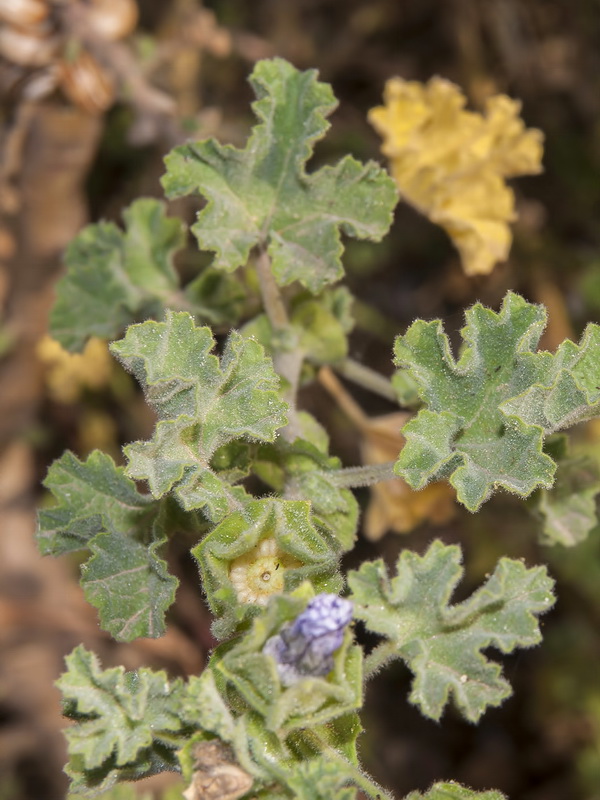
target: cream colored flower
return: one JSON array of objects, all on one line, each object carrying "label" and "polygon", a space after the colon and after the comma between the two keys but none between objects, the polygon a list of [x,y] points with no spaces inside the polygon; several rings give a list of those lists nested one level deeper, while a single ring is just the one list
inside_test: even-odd
[{"label": "cream colored flower", "polygon": [[465,98],[458,87],[437,76],[425,85],[396,78],[387,82],[384,95],[385,105],[370,110],[369,120],[385,140],[381,150],[390,160],[391,172],[405,200],[447,231],[460,253],[465,272],[469,275],[489,273],[497,262],[507,258],[512,240],[508,223],[515,219],[513,191],[505,185],[505,178],[541,172],[543,134],[538,129],[526,129],[520,117],[521,104],[503,95],[489,98],[484,115],[464,110]]},{"label": "cream colored flower", "polygon": [[240,602],[266,605],[271,595],[282,593],[284,589],[284,578],[286,569],[300,566],[300,561],[279,549],[275,538],[270,537],[262,540],[251,550],[232,561],[230,565],[229,576]]}]

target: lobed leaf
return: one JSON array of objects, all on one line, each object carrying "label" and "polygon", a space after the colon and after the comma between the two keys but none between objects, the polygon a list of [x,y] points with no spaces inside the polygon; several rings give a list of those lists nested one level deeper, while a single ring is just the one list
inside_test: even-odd
[{"label": "lobed leaf", "polygon": [[498,706],[510,693],[510,686],[502,676],[500,666],[484,657],[482,651],[491,645],[508,654],[518,647],[530,647],[542,639],[536,617],[553,605],[552,582],[543,567],[527,569],[522,562],[503,558],[485,584],[468,599],[455,605],[449,605],[451,596],[462,575],[460,548],[435,541],[423,556],[405,550],[398,559],[396,577],[389,579],[383,561],[368,562],[348,575],[356,617],[363,620],[370,630],[385,637],[389,641],[378,647],[405,661],[415,675],[410,699],[428,717],[438,720],[451,695],[466,719],[476,722],[488,706]]},{"label": "lobed leaf", "polygon": [[440,321],[426,322],[418,320],[396,341],[395,352],[397,365],[409,369],[426,407],[402,429],[407,441],[396,463],[396,471],[414,488],[421,488],[431,480],[448,478],[457,491],[457,497],[469,510],[476,511],[497,486],[526,497],[537,487],[550,488],[557,465],[542,449],[544,434],[600,413],[600,390],[596,390],[595,383],[600,380],[599,327],[590,325],[579,346],[566,341],[556,353],[534,352],[545,324],[546,315],[542,307],[533,305],[511,292],[506,297],[498,314],[477,303],[466,312],[467,324],[462,331],[464,345],[459,359],[455,361]]},{"label": "lobed leaf", "polygon": [[183,685],[179,679],[169,683],[165,673],[143,668],[135,672],[125,672],[122,666],[102,671],[96,656],[79,645],[67,658],[67,670],[56,683],[64,696],[64,714],[77,722],[66,730],[70,760],[67,771],[75,778],[75,790],[107,789],[119,779],[127,780],[163,769],[172,769],[176,763],[175,750],[181,745],[184,735],[188,733],[180,718],[180,707]]},{"label": "lobed leaf", "polygon": [[217,450],[232,441],[242,439],[273,441],[278,429],[286,424],[285,404],[277,394],[278,377],[260,345],[234,331],[229,337],[220,360],[210,352],[215,344],[210,329],[196,326],[188,313],[167,311],[165,322],[147,322],[129,327],[124,339],[111,345],[112,351],[141,383],[148,401],[155,409],[159,418],[152,440],[133,443],[125,448],[128,461],[127,473],[133,478],[147,480],[153,497],[161,498],[171,491],[186,510],[202,508],[213,521],[217,521],[227,512],[241,507],[245,497],[243,489],[233,486],[212,467],[211,461]]},{"label": "lobed leaf", "polygon": [[165,508],[148,496],[138,492],[134,484],[108,455],[95,450],[83,463],[68,451],[51,466],[44,484],[56,497],[58,505],[40,511],[37,538],[42,554],[58,555],[88,548],[93,555],[82,567],[82,584],[86,598],[99,612],[101,626],[119,640],[129,641],[140,636],[159,637],[165,630],[164,615],[174,599],[178,579],[168,574],[166,562],[157,553],[167,540],[168,521]]},{"label": "lobed leaf", "polygon": [[258,246],[267,249],[277,283],[285,285],[297,280],[315,293],[342,276],[340,230],[352,237],[379,241],[388,230],[397,197],[393,182],[374,161],[364,165],[347,156],[334,167],[326,166],[308,175],[304,165],[312,154],[314,143],[322,137],[329,126],[325,119],[337,105],[330,86],[317,81],[315,70],[300,72],[282,58],[259,61],[249,79],[258,99],[252,106],[259,120],[243,150],[222,145],[213,139],[177,147],[166,157],[167,172],[162,181],[167,197],[176,197],[198,192],[209,200],[192,229],[202,249],[215,252],[214,266],[230,272],[247,262],[251,249]]},{"label": "lobed leaf", "polygon": [[173,266],[173,255],[184,246],[185,230],[181,220],[165,216],[165,205],[155,199],[139,199],[123,212],[125,227],[124,232],[113,223],[102,222],[85,227],[67,248],[65,256],[67,271],[56,287],[57,298],[50,317],[51,334],[68,350],[81,350],[90,335],[112,340],[131,322],[143,314],[149,315],[158,312],[168,305],[171,297],[180,284]]},{"label": "lobed leaf", "polygon": [[548,450],[558,463],[555,483],[552,488],[538,490],[532,498],[531,508],[542,521],[541,538],[542,544],[551,545],[559,544],[569,547],[584,541],[598,522],[596,503],[596,497],[600,492],[600,470],[596,461],[587,455],[569,455],[566,436],[556,436],[551,443],[552,449]]},{"label": "lobed leaf", "polygon": [[471,790],[453,782],[447,783],[435,783],[427,793],[411,792],[404,800],[505,800],[505,796],[498,792],[494,791],[488,791],[480,792]]}]

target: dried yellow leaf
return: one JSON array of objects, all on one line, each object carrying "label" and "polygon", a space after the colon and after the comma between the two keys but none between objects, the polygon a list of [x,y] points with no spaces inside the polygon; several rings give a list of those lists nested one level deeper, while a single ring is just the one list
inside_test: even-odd
[{"label": "dried yellow leaf", "polygon": [[114,364],[106,342],[94,337],[88,341],[82,353],[71,353],[62,348],[60,344],[49,336],[45,336],[37,345],[37,356],[46,368],[45,378],[50,396],[58,402],[67,404],[76,402],[84,389],[98,389],[108,384],[112,375]]},{"label": "dried yellow leaf", "polygon": [[464,270],[468,275],[488,274],[497,262],[506,259],[513,239],[508,224],[515,219],[514,194],[506,185],[505,178],[540,173],[543,148],[543,133],[536,129],[526,129],[519,115],[522,104],[502,94],[488,99],[484,115],[464,110],[466,100],[459,87],[437,76],[426,84],[395,78],[387,82],[384,95],[385,105],[370,110],[369,120],[384,139],[382,151],[390,160],[391,171],[404,199],[431,220],[445,229],[460,253]]},{"label": "dried yellow leaf", "polygon": [[[397,533],[409,533],[425,521],[439,526],[451,519],[455,513],[455,491],[447,482],[433,482],[420,491],[413,491],[404,480],[397,478],[393,480],[379,482],[371,487],[371,498],[365,515],[364,526],[365,537],[373,542],[380,539],[390,530]],[[405,442],[400,430],[409,416],[403,411],[381,416],[369,418],[367,423],[362,427],[360,447],[363,464],[377,464],[395,460]]]}]

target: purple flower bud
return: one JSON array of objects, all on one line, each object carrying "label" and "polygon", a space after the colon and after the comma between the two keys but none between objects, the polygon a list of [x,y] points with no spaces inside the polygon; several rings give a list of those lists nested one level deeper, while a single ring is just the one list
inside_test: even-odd
[{"label": "purple flower bud", "polygon": [[307,676],[325,676],[333,667],[333,654],[342,644],[345,628],[352,618],[353,606],[351,602],[332,594],[323,594],[316,596],[294,622],[284,626],[279,634],[269,638],[262,651],[276,660],[281,683],[285,686],[290,686]]}]

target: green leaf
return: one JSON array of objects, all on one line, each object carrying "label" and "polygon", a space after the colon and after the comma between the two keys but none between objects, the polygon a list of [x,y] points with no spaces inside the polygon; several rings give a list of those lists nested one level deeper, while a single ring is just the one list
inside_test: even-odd
[{"label": "green leaf", "polygon": [[572,546],[585,540],[598,521],[595,498],[600,492],[600,470],[596,461],[587,455],[579,455],[571,456],[568,452],[568,443],[565,436],[555,437],[550,453],[558,464],[555,483],[551,489],[538,490],[533,497],[531,505],[537,516],[541,517],[542,525],[541,536],[542,544]]},{"label": "green leaf", "polygon": [[[508,293],[498,314],[478,303],[466,312],[467,324],[462,331],[464,345],[458,362],[454,360],[440,321],[426,322],[418,319],[396,343],[395,352],[398,365],[408,368],[427,407],[403,428],[406,442],[396,464],[396,471],[413,488],[422,488],[428,481],[448,478],[457,491],[457,497],[469,510],[476,511],[497,486],[525,497],[538,487],[550,488],[556,468],[553,459],[542,451],[543,435],[540,414],[524,412],[522,399],[531,390],[537,397],[538,389],[555,381],[557,359],[566,364],[566,354],[534,353],[547,317],[542,307],[530,304],[516,294]],[[572,358],[569,364],[580,373],[568,373],[569,380],[580,380],[582,374],[591,368],[587,360]],[[562,381],[567,372],[562,369],[557,380]],[[554,408],[553,419],[562,416]]]},{"label": "green leaf", "polygon": [[243,489],[232,486],[211,467],[211,460],[217,450],[232,441],[240,439],[273,441],[278,429],[286,424],[285,404],[277,394],[278,377],[260,345],[234,331],[229,337],[220,360],[211,353],[214,343],[210,329],[196,327],[191,316],[184,312],[175,313],[167,311],[166,322],[147,322],[129,327],[124,339],[111,345],[112,350],[141,383],[148,401],[154,408],[159,418],[152,440],[134,443],[124,448],[128,461],[127,473],[133,478],[147,480],[153,497],[160,498],[172,491],[185,510],[201,508],[215,522],[234,508],[240,508],[245,495]]},{"label": "green leaf", "polygon": [[356,796],[356,789],[345,785],[350,782],[348,777],[343,771],[339,764],[328,759],[326,755],[319,758],[311,759],[300,764],[294,769],[286,780],[286,786],[294,792],[293,796],[299,800],[354,800]]},{"label": "green leaf", "polygon": [[347,333],[352,329],[352,321],[350,315],[351,298],[344,287],[329,292],[325,292],[318,298],[302,296],[294,299],[290,322],[298,332],[298,345],[310,360],[318,364],[333,363],[346,357],[348,353]]},{"label": "green leaf", "polygon": [[[504,653],[510,653],[517,647],[529,647],[540,642],[541,636],[535,615],[546,612],[553,604],[552,582],[543,567],[527,569],[522,562],[503,558],[485,584],[468,599],[455,605],[449,605],[450,598],[463,573],[460,548],[435,541],[423,556],[405,550],[398,559],[396,577],[390,580],[382,560],[364,563],[359,570],[349,572],[348,579],[355,605],[355,616],[363,620],[370,630],[383,636],[388,640],[379,646],[379,652],[405,661],[415,675],[410,699],[428,717],[438,720],[451,695],[466,719],[476,721],[488,706],[498,706],[510,693],[510,686],[502,676],[500,666],[484,657],[482,651],[492,645]],[[370,659],[377,659],[377,649]]]},{"label": "green leaf", "polygon": [[57,299],[50,318],[51,333],[67,350],[81,350],[90,335],[112,340],[131,322],[140,316],[159,313],[179,286],[179,280],[173,266],[173,256],[185,243],[185,229],[180,219],[165,217],[164,204],[154,199],[139,199],[124,211],[125,232],[112,223],[103,222],[85,227],[67,248],[65,257],[67,272],[56,286]]},{"label": "green leaf", "polygon": [[541,381],[529,387],[518,396],[507,400],[502,407],[504,413],[519,416],[525,423],[541,426],[548,434],[600,415],[600,326],[592,323],[586,327],[579,346],[569,340],[565,340],[548,360],[549,364]]},{"label": "green leaf", "polygon": [[287,62],[279,58],[258,62],[249,80],[259,99],[252,105],[259,121],[243,151],[211,140],[183,145],[174,149],[166,158],[167,172],[162,181],[167,196],[176,197],[198,192],[209,200],[193,228],[201,248],[215,252],[214,266],[229,272],[247,263],[252,247],[267,247],[277,282],[283,286],[297,280],[315,293],[342,276],[340,229],[351,237],[379,241],[388,230],[398,194],[390,177],[375,163],[362,164],[347,156],[334,167],[326,166],[311,174],[305,173],[305,164],[312,154],[314,143],[323,136],[328,127],[326,120],[337,104],[329,85],[317,81],[315,70],[300,72]]},{"label": "green leaf", "polygon": [[[341,587],[338,565],[340,550],[312,524],[309,502],[267,498],[248,502],[242,511],[230,514],[191,551],[198,563],[208,604],[217,618],[213,624],[213,632],[219,639],[227,636],[250,618],[257,615],[272,593],[291,590],[308,578],[317,591],[338,592]],[[242,600],[231,578],[231,569],[238,565],[244,566],[246,573],[244,587],[253,599]],[[273,552],[263,554],[260,550],[262,542],[274,540]],[[264,573],[269,575],[269,582],[264,582]]]},{"label": "green leaf", "polygon": [[122,666],[102,671],[95,655],[79,645],[67,658],[67,670],[56,682],[64,697],[64,714],[77,723],[64,731],[68,742],[70,762],[67,769],[76,779],[76,788],[107,789],[118,779],[127,780],[164,769],[172,769],[176,763],[175,752],[188,732],[180,720],[180,706],[183,684],[179,679],[169,683],[165,673],[143,668],[135,672],[125,672]]},{"label": "green leaf", "polygon": [[506,800],[504,795],[495,791],[489,791],[479,792],[468,789],[453,782],[447,783],[436,783],[425,795],[418,792],[411,792],[404,800]]},{"label": "green leaf", "polygon": [[86,598],[99,611],[101,626],[119,640],[130,641],[140,636],[155,637],[162,636],[165,630],[164,615],[173,601],[178,580],[168,574],[166,562],[157,554],[167,539],[168,516],[166,507],[139,493],[133,483],[108,455],[95,451],[82,463],[69,451],[51,466],[44,484],[59,501],[55,507],[41,511],[39,517],[38,543],[42,554],[58,555],[87,548],[93,555],[82,567],[82,583]]}]

